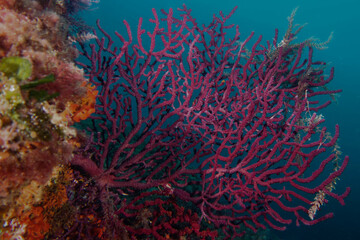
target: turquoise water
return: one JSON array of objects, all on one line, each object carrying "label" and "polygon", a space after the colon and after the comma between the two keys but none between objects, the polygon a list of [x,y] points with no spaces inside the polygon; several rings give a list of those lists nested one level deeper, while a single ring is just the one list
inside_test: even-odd
[{"label": "turquoise water", "polygon": [[296,227],[294,223],[284,232],[273,231],[280,239],[289,240],[317,240],[321,239],[334,240],[354,240],[360,238],[359,218],[360,214],[360,139],[360,77],[359,73],[360,65],[359,57],[360,17],[358,13],[360,9],[360,1],[346,0],[340,1],[336,0],[302,0],[244,1],[224,0],[220,1],[206,0],[179,1],[173,0],[140,0],[136,1],[112,0],[103,0],[98,4],[94,5],[91,11],[86,12],[85,19],[91,25],[95,25],[95,20],[100,19],[103,27],[109,32],[117,31],[124,32],[125,28],[122,22],[125,18],[129,22],[134,36],[139,17],[144,19],[144,28],[149,24],[148,19],[153,17],[150,9],[155,8],[160,16],[160,9],[175,9],[185,3],[192,11],[192,15],[200,23],[208,24],[211,20],[213,14],[222,11],[227,15],[235,5],[239,7],[228,23],[239,24],[242,39],[246,38],[253,30],[256,37],[263,34],[263,39],[271,40],[273,36],[275,27],[279,29],[279,36],[283,35],[287,27],[287,17],[295,7],[299,7],[294,21],[299,24],[308,23],[299,36],[304,39],[314,36],[325,42],[331,31],[335,32],[328,49],[315,52],[315,59],[323,60],[331,63],[335,68],[335,77],[330,85],[331,89],[344,89],[338,100],[338,104],[334,103],[321,112],[325,117],[328,128],[332,132],[336,123],[340,124],[340,141],[341,149],[344,155],[349,155],[351,160],[337,187],[338,193],[343,192],[346,186],[350,186],[353,190],[346,200],[346,206],[342,206],[333,199],[323,208],[322,212],[335,212],[334,218],[310,227],[306,226]]}]

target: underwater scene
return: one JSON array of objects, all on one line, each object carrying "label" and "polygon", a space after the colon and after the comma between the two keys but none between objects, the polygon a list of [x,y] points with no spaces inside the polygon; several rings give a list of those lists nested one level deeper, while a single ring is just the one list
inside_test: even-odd
[{"label": "underwater scene", "polygon": [[360,192],[360,101],[359,48],[360,2],[353,0],[292,0],[257,1],[233,0],[156,0],[152,1],[94,0],[0,0],[0,240],[39,240],[43,239],[88,240],[216,240],[226,239],[251,240],[359,240]]}]

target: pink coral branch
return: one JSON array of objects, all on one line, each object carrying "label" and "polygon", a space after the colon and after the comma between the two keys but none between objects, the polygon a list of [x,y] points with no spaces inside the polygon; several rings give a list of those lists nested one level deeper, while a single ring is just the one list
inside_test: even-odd
[{"label": "pink coral branch", "polygon": [[[117,188],[129,193],[134,189],[141,190],[166,185],[170,189],[169,193],[196,204],[202,217],[230,232],[236,232],[241,222],[251,229],[265,228],[265,223],[275,229],[283,230],[293,220],[282,217],[280,210],[293,213],[295,219],[309,226],[332,216],[328,214],[314,220],[306,220],[304,216],[312,202],[306,196],[323,190],[343,173],[348,161],[347,156],[339,169],[324,177],[321,173],[329,170],[328,164],[334,161],[335,155],[325,156],[335,146],[339,135],[338,125],[334,137],[328,141],[325,137],[326,128],[318,128],[324,121],[314,113],[307,119],[308,114],[327,106],[329,102],[321,103],[311,100],[314,96],[334,94],[340,91],[316,90],[333,80],[333,69],[328,78],[324,77],[323,70],[315,70],[319,62],[313,62],[313,51],[310,47],[307,55],[308,61],[303,61],[306,50],[304,44],[284,48],[277,45],[278,33],[276,29],[274,40],[262,46],[260,36],[249,50],[247,46],[254,34],[254,32],[239,45],[240,35],[236,26],[235,38],[226,39],[226,32],[234,26],[225,24],[236,9],[226,16],[221,13],[207,26],[199,27],[185,6],[180,10],[182,18],[174,18],[172,10],[162,12],[167,17],[160,20],[154,9],[151,21],[154,25],[153,31],[146,34],[139,19],[135,44],[129,25],[124,21],[129,39],[116,32],[123,46],[113,49],[111,37],[99,26],[107,41],[103,38],[97,40],[97,48],[91,44],[90,51],[82,44],[82,55],[89,59],[90,65],[82,64],[90,79],[100,90],[93,121],[93,155],[87,158],[79,157],[72,161],[98,180],[100,187]],[[342,203],[349,190],[341,196],[327,190],[328,195]],[[320,184],[313,184],[317,178],[323,178]],[[149,41],[149,47],[145,49],[144,40]]]}]

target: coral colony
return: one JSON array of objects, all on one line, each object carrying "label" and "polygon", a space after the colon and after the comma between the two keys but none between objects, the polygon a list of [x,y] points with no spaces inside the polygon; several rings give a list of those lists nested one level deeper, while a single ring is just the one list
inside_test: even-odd
[{"label": "coral colony", "polygon": [[[344,199],[350,192],[349,187],[342,193],[335,193],[335,185],[348,163],[348,156],[342,159],[338,144],[339,126],[329,130],[324,125],[325,119],[320,113],[341,90],[328,90],[327,85],[333,78],[334,68],[326,74],[327,63],[312,59],[314,50],[326,48],[326,43],[311,38],[297,44],[295,40],[302,27],[293,24],[295,10],[289,18],[289,27],[281,40],[276,29],[273,40],[263,41],[252,33],[247,37],[240,36],[238,27],[227,22],[236,9],[226,15],[220,12],[209,25],[198,25],[185,5],[176,12],[161,10],[161,17],[153,10],[152,29],[143,29],[141,17],[136,31],[124,20],[125,34],[110,35],[96,22],[100,32],[95,36],[75,15],[96,1],[22,1],[0,0],[0,132],[1,221],[0,234],[2,239],[241,239],[245,237],[266,235],[266,228],[283,230],[294,221],[298,225],[312,225],[332,217],[333,213],[319,212],[329,200],[344,204]],[[75,66],[76,51],[74,43],[78,46],[79,59]]]}]

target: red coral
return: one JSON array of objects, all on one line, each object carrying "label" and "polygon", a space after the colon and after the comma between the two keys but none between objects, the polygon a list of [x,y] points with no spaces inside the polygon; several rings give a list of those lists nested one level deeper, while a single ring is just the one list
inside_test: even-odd
[{"label": "red coral", "polygon": [[200,224],[201,220],[198,214],[190,209],[180,205],[172,194],[168,195],[166,191],[158,191],[144,192],[125,205],[115,213],[124,218],[123,225],[128,232],[135,238],[140,239],[145,236],[152,236],[159,240],[174,239],[184,237],[192,239],[215,239],[218,235],[217,231],[209,229],[210,225],[206,226]]}]

